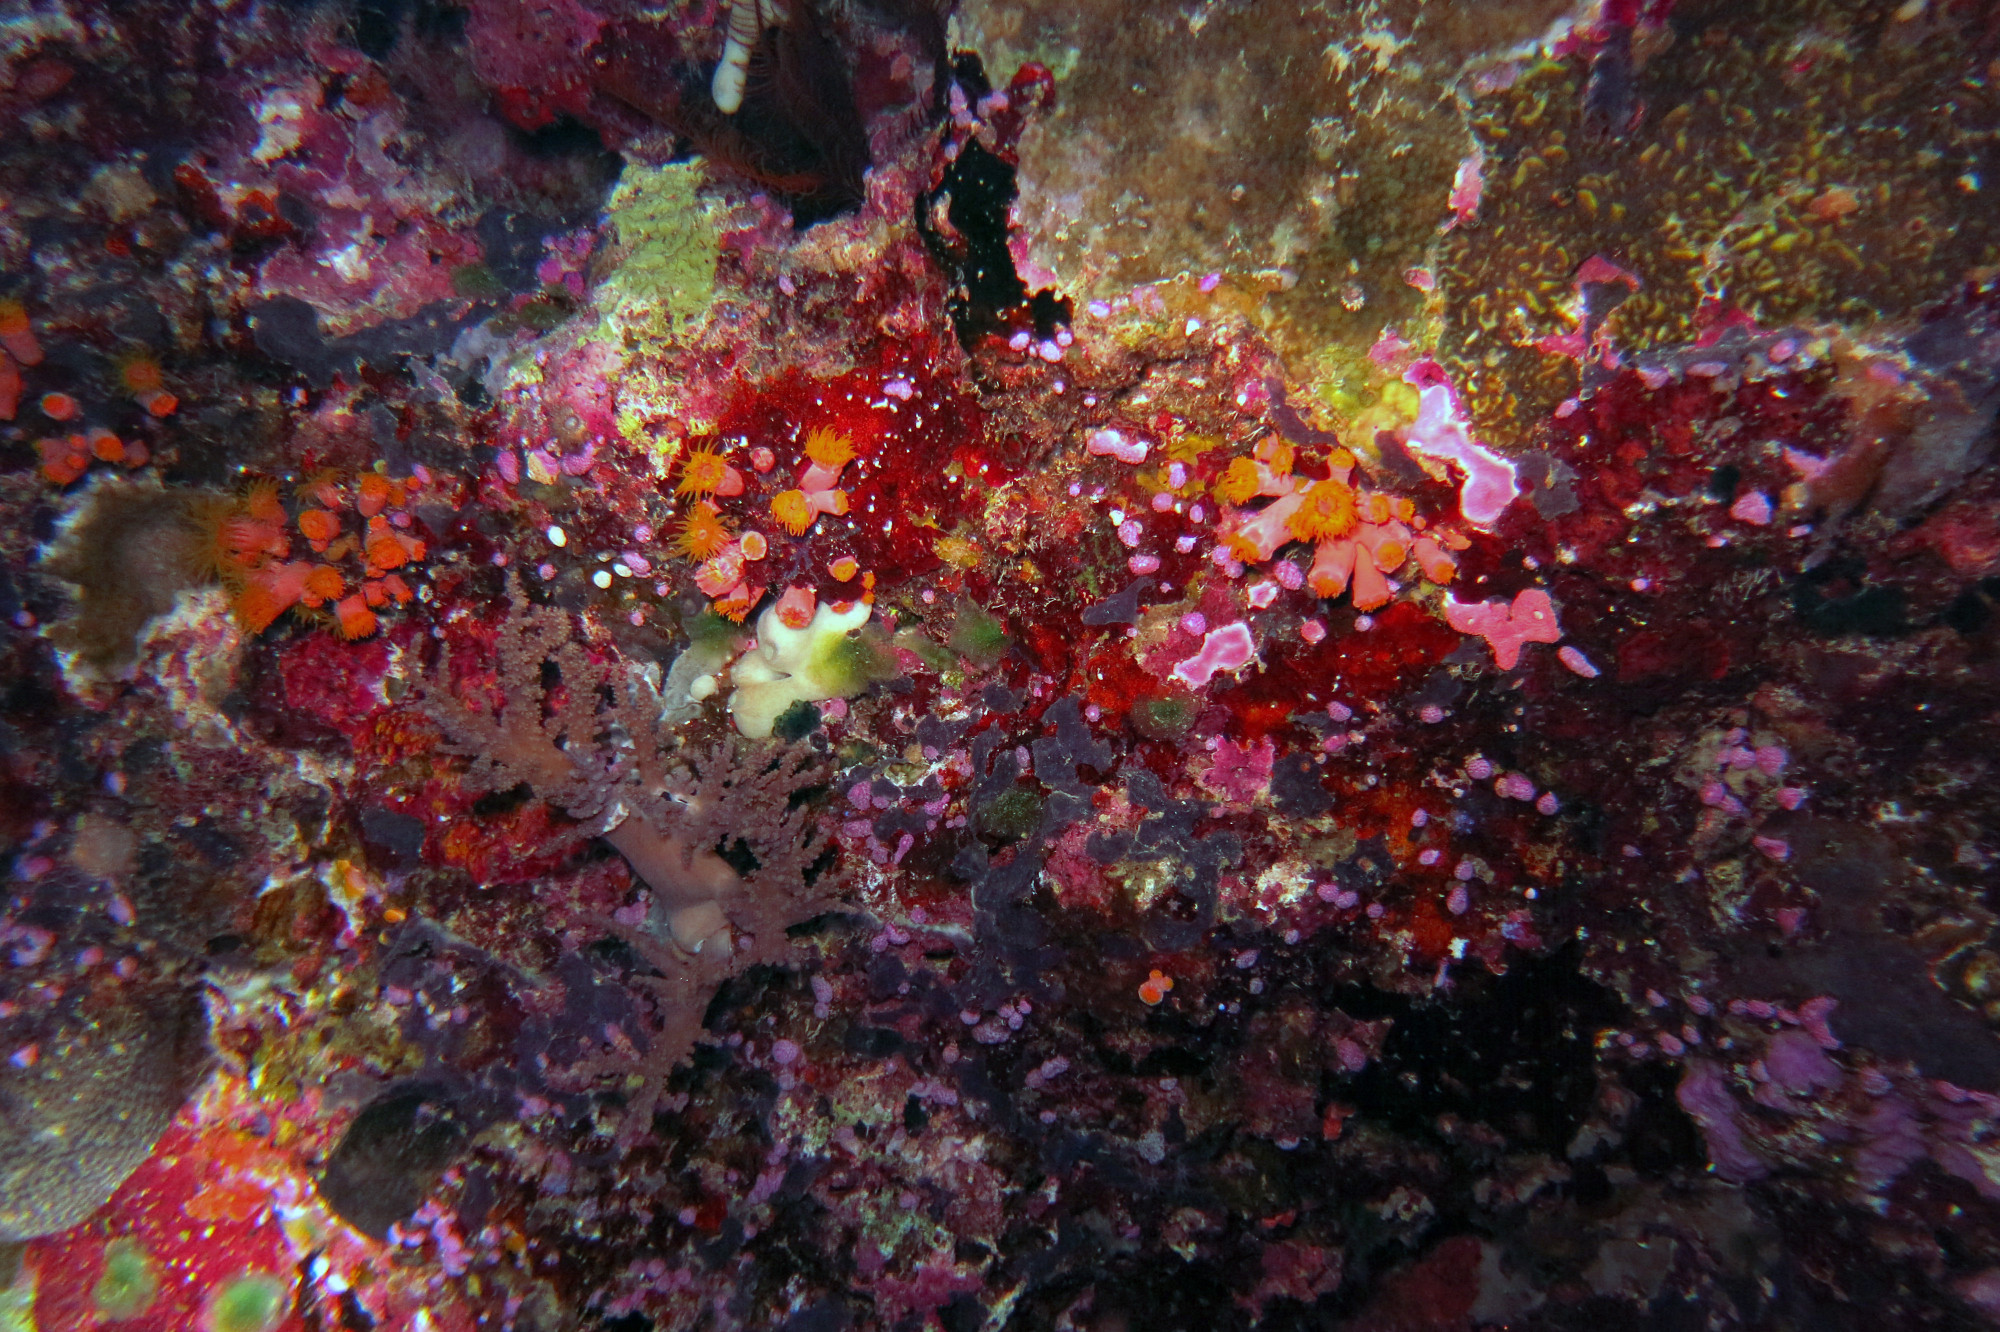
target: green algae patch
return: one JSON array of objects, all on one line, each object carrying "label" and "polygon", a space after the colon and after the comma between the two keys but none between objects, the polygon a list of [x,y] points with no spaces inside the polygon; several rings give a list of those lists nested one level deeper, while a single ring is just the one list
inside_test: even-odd
[{"label": "green algae patch", "polygon": [[624,257],[599,286],[596,297],[602,315],[599,336],[615,344],[635,347],[643,339],[678,338],[702,322],[713,302],[724,206],[699,194],[700,168],[691,162],[654,168],[628,166],[612,195],[605,214]]},{"label": "green algae patch", "polygon": [[283,1283],[269,1273],[251,1272],[235,1278],[219,1290],[209,1304],[203,1325],[205,1332],[270,1332],[278,1326],[285,1309],[285,1289]]},{"label": "green algae patch", "polygon": [[92,1290],[92,1300],[98,1315],[109,1322],[137,1318],[150,1308],[158,1292],[159,1282],[154,1263],[141,1245],[128,1238],[114,1241],[107,1246],[102,1274]]},{"label": "green algae patch", "polygon": [[1003,623],[983,608],[968,600],[962,600],[958,606],[955,620],[948,639],[950,649],[969,660],[977,667],[983,669],[996,664],[1012,644]]}]

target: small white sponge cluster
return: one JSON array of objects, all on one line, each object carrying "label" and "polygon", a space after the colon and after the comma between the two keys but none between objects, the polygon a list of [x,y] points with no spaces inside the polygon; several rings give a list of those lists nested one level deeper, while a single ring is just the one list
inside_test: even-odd
[{"label": "small white sponge cluster", "polygon": [[746,737],[761,739],[771,736],[776,719],[795,702],[854,697],[870,683],[865,671],[857,671],[847,637],[867,623],[872,607],[859,601],[840,613],[822,601],[804,628],[790,628],[781,622],[775,606],[764,611],[756,623],[756,646],[736,661],[731,674],[735,685],[727,704],[738,730]]}]

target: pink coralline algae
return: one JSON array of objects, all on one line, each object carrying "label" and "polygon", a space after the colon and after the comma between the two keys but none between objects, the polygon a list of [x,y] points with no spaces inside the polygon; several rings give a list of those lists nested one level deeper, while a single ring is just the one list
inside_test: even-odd
[{"label": "pink coralline algae", "polygon": [[1510,670],[1517,666],[1522,648],[1529,643],[1557,643],[1561,637],[1553,602],[1546,590],[1531,588],[1519,592],[1511,603],[1496,600],[1467,604],[1448,598],[1444,605],[1446,622],[1456,631],[1485,638],[1492,650],[1496,665],[1503,670]]},{"label": "pink coralline algae", "polygon": [[1173,675],[1189,687],[1199,689],[1207,686],[1216,674],[1238,670],[1255,658],[1255,641],[1248,625],[1241,620],[1204,633],[1201,649],[1196,655],[1177,663],[1173,669]]},{"label": "pink coralline algae", "polygon": [[1420,405],[1417,419],[1411,427],[1409,442],[1424,452],[1457,464],[1465,473],[1460,496],[1460,510],[1467,520],[1483,528],[1493,525],[1519,493],[1516,466],[1472,438],[1452,388],[1441,367],[1432,362],[1421,362],[1406,372],[1405,379],[1420,391]]}]

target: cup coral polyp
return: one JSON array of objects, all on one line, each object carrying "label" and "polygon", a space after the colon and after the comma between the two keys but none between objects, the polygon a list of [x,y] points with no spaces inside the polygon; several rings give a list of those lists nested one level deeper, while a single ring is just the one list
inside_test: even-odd
[{"label": "cup coral polyp", "polygon": [[703,499],[690,508],[675,536],[674,544],[677,553],[688,559],[706,561],[716,556],[734,539],[734,535],[715,504]]},{"label": "cup coral polyp", "polygon": [[745,481],[740,471],[725,462],[720,452],[707,450],[693,450],[682,461],[681,476],[676,488],[677,495],[733,497],[744,493]]}]

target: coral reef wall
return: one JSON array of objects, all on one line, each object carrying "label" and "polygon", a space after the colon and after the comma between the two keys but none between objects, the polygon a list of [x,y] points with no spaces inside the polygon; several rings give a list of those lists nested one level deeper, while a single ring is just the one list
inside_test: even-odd
[{"label": "coral reef wall", "polygon": [[0,1329],[312,1332],[1282,1329],[1956,1329],[2000,1325],[2000,221],[1999,10],[1981,0],[1199,0],[119,0],[0,0]]}]

